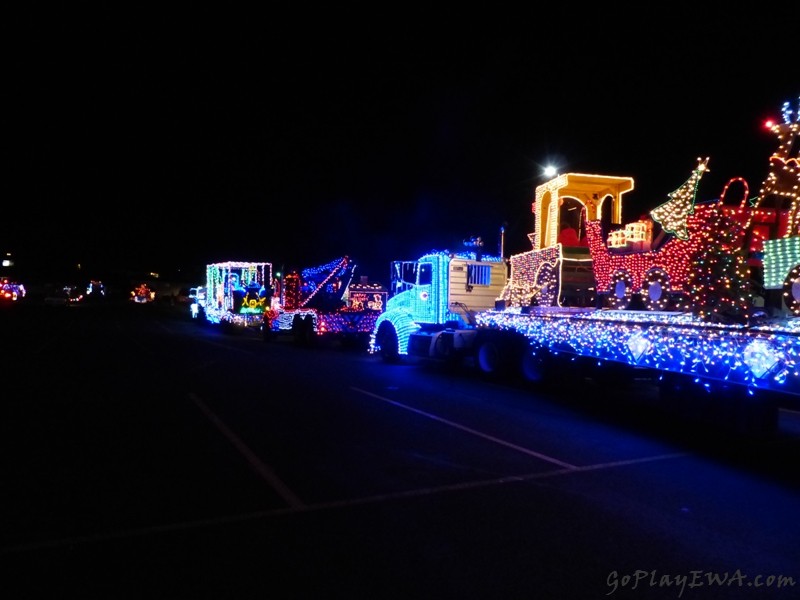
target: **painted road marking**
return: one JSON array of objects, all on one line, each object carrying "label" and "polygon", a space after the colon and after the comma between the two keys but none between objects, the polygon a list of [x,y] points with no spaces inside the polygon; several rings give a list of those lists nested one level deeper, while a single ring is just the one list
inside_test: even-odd
[{"label": "painted road marking", "polygon": [[287,503],[291,508],[302,508],[304,504],[277,476],[271,468],[264,464],[254,452],[234,433],[224,423],[196,394],[190,392],[189,397],[193,402],[245,458],[251,466]]},{"label": "painted road marking", "polygon": [[578,469],[579,467],[535,451],[495,437],[438,416],[376,394],[356,387],[351,387],[352,390],[377,399],[408,411],[412,412],[470,434],[528,455],[559,466],[568,469]]},{"label": "painted road marking", "polygon": [[519,483],[578,473],[683,457],[686,453],[670,454],[604,463],[574,468],[567,468],[554,471],[504,477],[396,492],[351,499],[324,502],[259,511],[234,515],[227,515],[205,519],[124,530],[36,542],[0,548],[0,556],[29,551],[65,547],[165,533],[198,529],[228,524],[239,523],[283,516],[353,507],[384,502],[390,502],[406,498],[413,498],[482,488],[513,483]]},{"label": "painted road marking", "polygon": [[455,428],[557,465],[563,468],[554,471],[505,476],[490,479],[436,486],[349,499],[305,504],[237,437],[195,393],[189,393],[190,399],[243,455],[249,463],[273,488],[287,503],[288,507],[264,510],[234,515],[226,515],[198,520],[107,532],[90,535],[33,542],[0,548],[0,554],[5,555],[35,550],[94,543],[230,524],[303,513],[354,507],[364,505],[484,488],[512,483],[520,483],[585,472],[604,470],[657,461],[669,460],[689,456],[687,452],[681,452],[577,466],[505,441],[420,410],[358,388],[351,387],[356,391]]}]

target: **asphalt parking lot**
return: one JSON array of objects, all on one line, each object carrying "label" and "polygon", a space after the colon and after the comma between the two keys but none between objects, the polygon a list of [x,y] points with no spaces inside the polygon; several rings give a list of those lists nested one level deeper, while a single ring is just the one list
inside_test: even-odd
[{"label": "asphalt parking lot", "polygon": [[536,391],[423,365],[386,365],[363,353],[335,347],[302,348],[286,342],[266,343],[251,332],[236,336],[193,322],[173,307],[130,304],[77,308],[32,308],[0,314],[6,336],[1,356],[7,371],[3,414],[6,467],[3,533],[4,585],[11,597],[184,598],[353,598],[712,598],[793,597],[798,580],[797,463],[800,446],[796,414],[784,410],[778,435],[769,440],[743,439],[636,406],[637,389],[627,389],[617,404],[609,404],[589,382],[566,382],[562,388]]}]

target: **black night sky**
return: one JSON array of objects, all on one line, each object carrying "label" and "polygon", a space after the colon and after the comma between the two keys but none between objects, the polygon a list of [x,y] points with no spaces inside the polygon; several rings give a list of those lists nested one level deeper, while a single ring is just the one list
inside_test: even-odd
[{"label": "black night sky", "polygon": [[224,260],[269,261],[277,268],[316,266],[348,253],[364,275],[385,281],[390,259],[412,259],[431,249],[457,249],[462,239],[479,234],[495,252],[501,225],[506,227],[506,255],[530,249],[526,234],[532,230],[531,198],[546,163],[556,164],[559,170],[635,177],[635,189],[627,195],[626,212],[633,217],[658,205],[689,176],[698,156],[710,156],[710,172],[701,181],[698,200],[716,198],[731,177],[745,177],[756,194],[776,143],[761,124],[800,94],[796,14],[701,13],[650,5],[646,12],[584,13],[569,9],[499,15],[361,13],[353,9],[288,11],[203,8],[203,3],[121,9],[83,4],[33,9],[8,20],[4,57],[2,164],[3,229],[0,245],[24,265],[81,265],[87,274],[111,269],[184,270]]}]

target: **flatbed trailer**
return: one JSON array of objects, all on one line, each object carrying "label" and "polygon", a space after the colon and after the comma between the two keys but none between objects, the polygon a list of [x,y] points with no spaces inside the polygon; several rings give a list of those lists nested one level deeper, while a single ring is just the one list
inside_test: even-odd
[{"label": "flatbed trailer", "polygon": [[800,397],[800,322],[793,318],[766,319],[759,324],[747,325],[709,323],[690,313],[544,307],[532,307],[529,312],[501,311],[485,311],[475,315],[479,328],[514,332],[529,340],[528,356],[522,357],[524,373],[530,379],[546,378],[547,372],[538,372],[536,359],[543,359],[546,355],[588,358],[597,361],[607,361],[660,372],[688,376],[710,391],[717,387],[741,386],[752,395],[764,390]]}]

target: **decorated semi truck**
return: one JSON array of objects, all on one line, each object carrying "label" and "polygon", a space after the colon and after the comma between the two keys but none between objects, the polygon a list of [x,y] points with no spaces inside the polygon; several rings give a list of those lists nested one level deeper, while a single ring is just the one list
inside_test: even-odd
[{"label": "decorated semi truck", "polygon": [[380,352],[387,361],[395,361],[408,354],[440,357],[455,360],[472,351],[481,342],[475,338],[481,333],[476,327],[475,313],[494,307],[498,295],[507,283],[507,262],[503,257],[483,255],[481,239],[469,240],[466,245],[476,250],[446,251],[433,251],[413,261],[394,261],[391,265],[391,296],[387,302],[386,311],[376,320],[370,343],[371,352]]},{"label": "decorated semi truck", "polygon": [[[742,419],[769,430],[777,419],[776,398],[795,404],[800,396],[800,236],[800,173],[797,143],[799,114],[786,103],[782,122],[768,125],[779,141],[779,150],[770,156],[767,176],[755,198],[742,178],[733,177],[713,201],[696,202],[697,187],[710,159],[700,159],[689,179],[647,216],[622,228],[622,196],[634,187],[632,178],[568,173],[537,187],[533,205],[535,231],[528,236],[534,249],[508,259],[436,253],[404,266],[400,292],[389,298],[386,313],[376,322],[370,349],[391,361],[403,356],[468,362],[489,376],[507,375],[537,382],[564,375],[563,366],[585,365],[585,372],[614,373],[614,379],[651,377],[675,403],[720,399],[729,414],[746,412]],[[580,230],[559,241],[565,213]]]}]

